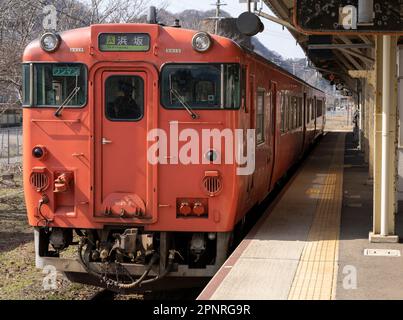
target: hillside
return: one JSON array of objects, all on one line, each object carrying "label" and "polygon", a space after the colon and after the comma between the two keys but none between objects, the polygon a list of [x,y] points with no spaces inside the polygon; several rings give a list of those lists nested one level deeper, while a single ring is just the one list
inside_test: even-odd
[{"label": "hillside", "polygon": [[[252,41],[252,46],[254,51],[279,66],[294,74],[305,81],[329,93],[333,93],[333,89],[326,80],[322,79],[315,69],[308,67],[306,59],[286,59],[276,52],[266,47],[260,40],[253,36]],[[175,19],[179,19],[180,25],[184,28],[199,30],[202,28],[202,21],[215,16],[215,10],[204,11],[192,10],[186,10],[182,12],[174,14],[164,9],[160,9],[158,12],[158,18],[160,23],[167,25],[174,25]],[[222,16],[228,18],[232,16],[224,11],[222,11]],[[146,16],[142,16],[139,20],[143,22],[146,21]]]}]

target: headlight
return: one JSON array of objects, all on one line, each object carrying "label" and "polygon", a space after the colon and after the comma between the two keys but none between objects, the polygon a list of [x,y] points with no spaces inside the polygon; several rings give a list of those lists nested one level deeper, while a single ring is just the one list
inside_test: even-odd
[{"label": "headlight", "polygon": [[43,34],[40,40],[40,44],[42,49],[48,52],[53,52],[57,50],[60,45],[61,40],[59,35],[55,33],[51,32],[46,32],[48,33]]},{"label": "headlight", "polygon": [[43,146],[35,146],[32,151],[32,155],[33,157],[41,160],[45,158],[47,154],[47,151],[45,147]]},{"label": "headlight", "polygon": [[200,33],[196,33],[193,37],[192,42],[193,49],[199,52],[204,52],[208,50],[211,46],[212,44],[212,40],[210,36],[205,32],[198,32]]},{"label": "headlight", "polygon": [[217,160],[218,156],[217,152],[213,150],[210,150],[206,152],[205,157],[208,161],[213,162]]}]

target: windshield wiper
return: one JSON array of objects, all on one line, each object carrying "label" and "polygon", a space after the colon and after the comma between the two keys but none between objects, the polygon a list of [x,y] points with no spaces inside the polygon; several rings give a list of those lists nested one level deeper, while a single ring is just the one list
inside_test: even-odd
[{"label": "windshield wiper", "polygon": [[199,117],[191,108],[185,101],[183,98],[175,89],[171,88],[170,87],[170,92],[173,93],[178,100],[181,104],[191,116],[193,120],[194,119],[199,119]]},{"label": "windshield wiper", "polygon": [[59,106],[57,110],[55,111],[54,116],[59,117],[61,116],[61,113],[63,109],[77,94],[80,90],[80,87],[76,86],[68,96],[63,103]]}]

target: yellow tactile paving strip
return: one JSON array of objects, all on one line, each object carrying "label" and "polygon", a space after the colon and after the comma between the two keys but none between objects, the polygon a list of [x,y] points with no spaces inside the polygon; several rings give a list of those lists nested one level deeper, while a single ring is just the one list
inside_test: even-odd
[{"label": "yellow tactile paving strip", "polygon": [[340,225],[340,221],[342,201],[344,157],[344,148],[345,134],[340,134],[335,148],[333,154],[331,164],[325,182],[324,186],[319,194],[319,200],[311,228],[292,284],[288,299],[293,300],[330,300],[335,298],[335,291],[337,278],[338,258],[338,248]]}]

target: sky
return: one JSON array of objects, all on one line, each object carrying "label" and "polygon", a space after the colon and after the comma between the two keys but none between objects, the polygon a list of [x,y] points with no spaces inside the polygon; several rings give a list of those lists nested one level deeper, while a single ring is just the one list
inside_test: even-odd
[{"label": "sky", "polygon": [[[282,30],[282,26],[262,18],[262,21],[266,27],[263,33],[258,34],[257,37],[268,49],[275,51],[285,58],[304,58],[305,55],[302,49],[297,45],[296,41],[287,29]],[[216,9],[213,4],[217,0],[168,0],[167,10],[173,13],[180,12],[187,9],[193,9],[207,11],[205,10]],[[234,17],[238,17],[243,12],[247,10],[247,5],[244,3],[239,3],[239,0],[221,0],[222,3],[228,4],[222,7],[222,9],[230,14]],[[262,10],[266,13],[273,14],[265,4]]]}]

